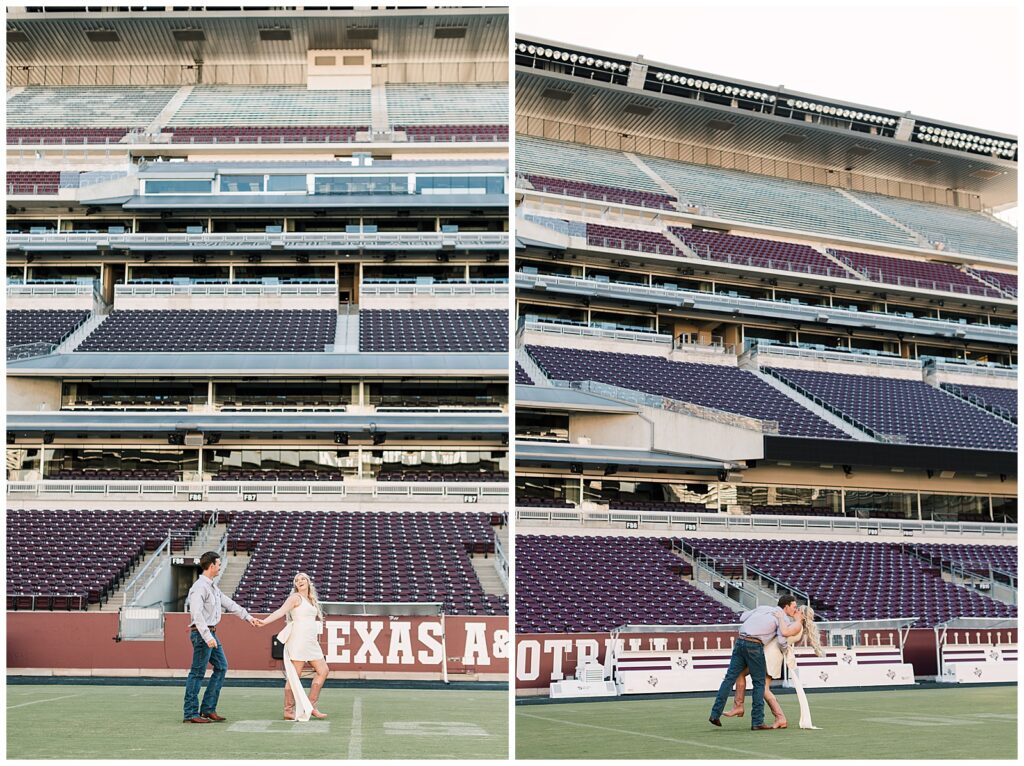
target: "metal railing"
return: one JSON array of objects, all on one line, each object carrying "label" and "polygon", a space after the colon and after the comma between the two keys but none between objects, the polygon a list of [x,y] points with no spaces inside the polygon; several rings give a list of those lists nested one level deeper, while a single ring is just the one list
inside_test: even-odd
[{"label": "metal railing", "polygon": [[[583,381],[573,381],[566,387],[619,401],[649,406],[658,409],[686,414],[706,420],[767,434],[777,434],[779,430],[778,422],[750,417],[663,396],[621,387],[597,381],[587,380]],[[554,382],[558,387],[561,382]]]},{"label": "metal railing", "polygon": [[255,284],[234,282],[190,284],[146,283],[119,284],[115,286],[115,297],[143,296],[164,297],[181,295],[194,296],[263,296],[267,295],[286,296],[333,296],[337,294],[337,284],[333,282],[319,283],[280,283],[276,284],[260,283]]},{"label": "metal railing", "polygon": [[967,324],[960,321],[926,317],[907,317],[897,313],[867,311],[863,312],[828,306],[820,306],[783,300],[762,299],[728,295],[722,293],[679,288],[647,286],[615,282],[600,282],[592,279],[546,274],[532,274],[517,270],[515,277],[518,283],[526,287],[536,287],[538,283],[569,286],[577,288],[584,287],[594,295],[632,295],[637,297],[674,298],[680,301],[695,300],[719,305],[724,308],[734,308],[745,309],[761,307],[777,312],[781,309],[788,309],[804,311],[808,319],[817,320],[819,315],[840,323],[851,317],[876,317],[898,321],[910,331],[915,327],[932,332],[938,327],[968,328],[1006,336],[1007,341],[1016,337],[1016,326],[1003,327],[984,323]]},{"label": "metal railing", "polygon": [[653,330],[647,331],[612,329],[596,327],[591,325],[566,323],[559,320],[551,320],[540,317],[532,318],[522,318],[524,329],[569,336],[586,336],[671,345],[673,340],[671,335],[660,334]]},{"label": "metal railing", "polygon": [[790,260],[778,260],[766,257],[760,258],[749,254],[726,252],[719,250],[713,250],[709,245],[701,243],[690,243],[683,239],[692,252],[699,258],[706,261],[739,265],[757,269],[769,269],[794,273],[845,279],[856,279],[856,275],[847,270],[837,266],[827,266],[795,262]]},{"label": "metal railing", "polygon": [[141,498],[145,497],[176,498],[203,501],[278,497],[286,499],[317,498],[327,496],[357,500],[368,497],[394,498],[403,497],[474,497],[479,499],[507,497],[510,492],[508,482],[430,482],[364,481],[340,482],[318,481],[252,482],[248,481],[226,482],[68,481],[37,481],[8,481],[8,493],[11,498],[44,497],[54,496],[81,497]]},{"label": "metal railing", "polygon": [[535,180],[528,175],[517,175],[518,187],[523,188],[528,188],[520,182],[529,182],[529,188],[534,191],[578,198],[593,201],[672,211],[677,209],[672,198],[666,195],[661,200],[656,193],[637,191],[633,192],[627,191],[618,192],[614,191],[600,192],[593,190],[577,188],[570,188],[560,184],[551,184]]},{"label": "metal railing", "polygon": [[41,280],[43,281],[15,282],[8,281],[7,288],[7,297],[71,297],[85,295],[98,296],[98,284],[94,279],[87,283],[69,282],[58,280]]},{"label": "metal railing", "polygon": [[8,347],[6,351],[6,357],[7,361],[35,358],[50,355],[59,344],[55,344],[46,342],[32,342],[34,343],[20,344]]},{"label": "metal railing", "polygon": [[[162,543],[158,546],[153,555],[146,563],[122,589],[122,607],[132,606],[137,599],[146,591],[159,575],[162,568],[169,560],[172,544],[172,534],[169,533]],[[167,557],[162,556],[166,551]]]},{"label": "metal railing", "polygon": [[506,295],[510,292],[508,283],[445,283],[423,284],[392,284],[370,283],[364,282],[360,289],[362,295],[400,296],[407,295],[455,296],[494,295]]},{"label": "metal railing", "polygon": [[9,248],[29,245],[78,246],[94,244],[128,248],[145,246],[187,249],[264,248],[271,244],[279,244],[286,248],[308,249],[365,248],[378,248],[437,249],[448,244],[461,248],[507,249],[510,234],[502,232],[341,232],[225,233],[109,233],[90,231],[66,232],[48,231],[32,233],[9,233],[7,237]]},{"label": "metal railing", "polygon": [[507,592],[510,588],[509,583],[509,560],[499,537],[496,532],[494,533],[495,553],[495,569]]},{"label": "metal railing", "polygon": [[753,350],[760,354],[776,355],[790,357],[839,361],[876,366],[919,370],[923,367],[920,359],[907,359],[894,355],[867,349],[830,349],[809,344],[790,344],[764,339],[752,338],[745,341],[746,350]]},{"label": "metal railing", "polygon": [[656,530],[676,529],[707,534],[765,532],[822,534],[827,533],[855,533],[865,536],[887,536],[904,538],[921,535],[1015,538],[1017,534],[1017,523],[981,522],[947,522],[849,517],[807,516],[736,515],[725,513],[696,514],[683,512],[609,511],[568,508],[516,507],[516,520],[530,524],[563,523],[604,528],[622,528],[632,524]]},{"label": "metal railing", "polygon": [[973,296],[1004,298],[1005,296],[995,287],[976,286],[959,283],[942,282],[908,277],[892,274],[886,274],[876,267],[855,265],[846,257],[828,247],[827,252],[833,257],[844,263],[853,271],[861,276],[866,280],[878,284],[888,284],[927,290],[965,294]]}]

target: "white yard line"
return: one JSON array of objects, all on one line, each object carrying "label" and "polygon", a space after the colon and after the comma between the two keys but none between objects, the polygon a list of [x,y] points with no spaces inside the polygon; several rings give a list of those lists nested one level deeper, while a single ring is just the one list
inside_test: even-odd
[{"label": "white yard line", "polygon": [[631,730],[620,729],[562,720],[528,713],[521,713],[517,715],[545,721],[586,728],[656,739],[668,742],[725,751],[763,758],[780,759],[783,757],[768,754],[763,752],[710,744],[702,742],[668,737]]},{"label": "white yard line", "polygon": [[74,694],[70,695],[66,695],[54,698],[38,700],[7,706],[8,711],[9,710],[35,704],[50,702],[58,700],[81,696],[81,694]]},{"label": "white yard line", "polygon": [[362,760],[362,710],[361,697],[355,697],[353,705],[349,744],[347,756],[349,760]]}]

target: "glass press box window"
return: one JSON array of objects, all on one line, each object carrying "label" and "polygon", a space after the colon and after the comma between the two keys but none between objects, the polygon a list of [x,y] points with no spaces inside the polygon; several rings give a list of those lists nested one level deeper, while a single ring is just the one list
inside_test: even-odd
[{"label": "glass press box window", "polygon": [[212,192],[213,184],[212,180],[206,179],[172,179],[162,180],[146,179],[144,183],[144,194],[208,194]]}]

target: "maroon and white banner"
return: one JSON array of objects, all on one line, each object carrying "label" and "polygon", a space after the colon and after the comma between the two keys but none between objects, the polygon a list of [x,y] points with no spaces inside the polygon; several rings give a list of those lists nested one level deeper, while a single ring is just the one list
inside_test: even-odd
[{"label": "maroon and white banner", "polygon": [[[404,673],[435,673],[439,677],[444,667],[451,678],[463,674],[508,674],[509,628],[508,617],[445,616],[443,625],[440,617],[357,617],[329,616],[320,639],[330,669],[343,672]],[[81,613],[7,612],[7,663],[9,668],[137,669],[141,670],[188,669],[193,651],[188,634],[188,615],[178,613],[166,614],[164,641],[114,641],[118,631],[118,614],[98,612]],[[281,670],[282,662],[271,657],[272,639],[284,624],[280,622],[257,629],[229,614],[218,625],[217,632],[233,669],[255,671]]]},{"label": "maroon and white banner", "polygon": [[[573,677],[579,660],[590,657],[603,664],[612,639],[610,633],[582,633],[578,634],[528,634],[516,636],[516,676],[515,685],[517,689],[547,689],[552,683]],[[623,642],[621,648],[630,651],[664,651],[723,650],[719,659],[713,654],[700,658],[701,666],[722,665],[715,670],[724,674],[731,648],[732,632],[688,633],[628,635],[618,639]],[[915,676],[937,674],[935,632],[931,628],[910,629],[903,652],[904,662],[912,664]],[[873,648],[877,644],[881,648],[899,644],[898,632],[891,630],[869,631],[867,638]]]}]

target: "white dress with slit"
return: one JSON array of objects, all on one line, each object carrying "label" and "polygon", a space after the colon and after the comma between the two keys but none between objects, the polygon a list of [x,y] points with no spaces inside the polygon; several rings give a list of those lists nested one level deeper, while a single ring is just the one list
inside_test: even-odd
[{"label": "white dress with slit", "polygon": [[322,626],[317,610],[308,600],[302,598],[301,603],[288,613],[289,621],[287,626],[279,635],[279,639],[284,635],[284,667],[287,680],[295,700],[295,717],[297,721],[307,721],[311,718],[312,706],[292,661],[321,661],[325,659],[318,639]]}]

